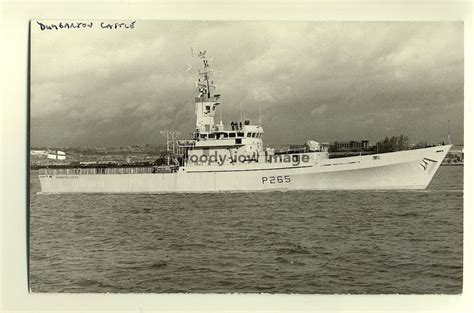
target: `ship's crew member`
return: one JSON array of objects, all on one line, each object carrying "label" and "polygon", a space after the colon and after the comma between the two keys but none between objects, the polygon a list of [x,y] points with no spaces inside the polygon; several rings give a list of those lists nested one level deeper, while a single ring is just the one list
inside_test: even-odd
[{"label": "ship's crew member", "polygon": [[242,122],[240,120],[239,125],[240,131],[242,128]]},{"label": "ship's crew member", "polygon": [[233,131],[234,129],[234,123],[235,122],[231,121],[231,127]]}]

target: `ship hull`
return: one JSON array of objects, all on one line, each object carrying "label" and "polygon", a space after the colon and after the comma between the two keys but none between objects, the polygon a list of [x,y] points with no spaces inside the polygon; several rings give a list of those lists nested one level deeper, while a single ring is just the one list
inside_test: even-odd
[{"label": "ship hull", "polygon": [[197,166],[182,168],[176,173],[116,174],[45,175],[40,175],[41,190],[45,193],[127,193],[224,192],[239,192],[301,190],[332,190],[403,189],[425,189],[430,182],[451,146],[438,146],[429,148],[380,154],[320,160],[312,164],[284,165],[268,165],[256,164],[245,166],[230,166],[201,167]]}]

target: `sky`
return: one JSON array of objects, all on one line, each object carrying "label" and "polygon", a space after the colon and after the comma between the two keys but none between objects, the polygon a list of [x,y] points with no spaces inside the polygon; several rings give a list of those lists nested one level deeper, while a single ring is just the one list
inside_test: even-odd
[{"label": "sky", "polygon": [[[423,141],[434,143],[446,141],[449,132],[453,143],[463,144],[463,123],[464,63],[463,24],[459,22],[234,22],[135,21],[133,29],[102,29],[99,21],[94,21],[93,28],[42,30],[34,20],[31,25],[30,120],[30,138],[32,147],[121,146],[166,143],[159,130],[181,131],[180,139],[189,138],[195,126],[194,103],[196,75],[201,63],[191,52],[206,49],[215,72],[214,79],[221,97],[222,121],[227,124],[243,117],[257,123],[260,116],[265,130],[264,144],[301,144],[311,139],[322,142],[369,139],[371,143],[389,136],[407,135],[411,143]],[[59,25],[59,21],[40,21],[45,24]]]}]

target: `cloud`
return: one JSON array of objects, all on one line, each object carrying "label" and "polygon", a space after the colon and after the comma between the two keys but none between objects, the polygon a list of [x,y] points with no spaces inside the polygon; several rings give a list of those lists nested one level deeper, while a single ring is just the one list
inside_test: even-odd
[{"label": "cloud", "polygon": [[216,70],[214,76],[221,95],[224,122],[239,119],[241,106],[245,118],[256,120],[261,112],[268,143],[303,142],[309,138],[325,141],[364,138],[373,140],[401,133],[408,135],[413,140],[441,141],[445,138],[447,119],[451,120],[452,139],[463,142],[463,23],[394,22],[390,23],[354,22],[138,22],[134,30],[105,31],[101,29],[48,32],[32,28],[31,63],[31,145],[120,145],[162,142],[159,133],[160,129],[176,129],[184,134],[192,131],[195,123],[193,99],[195,73],[199,66],[198,60],[191,58],[191,50],[207,49]]},{"label": "cloud", "polygon": [[322,114],[326,112],[328,110],[328,106],[326,104],[322,104],[313,109],[310,114],[313,116],[317,116]]}]

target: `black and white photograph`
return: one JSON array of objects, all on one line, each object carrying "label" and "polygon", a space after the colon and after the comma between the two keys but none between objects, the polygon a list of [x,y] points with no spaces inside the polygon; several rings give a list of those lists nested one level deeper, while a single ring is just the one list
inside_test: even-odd
[{"label": "black and white photograph", "polygon": [[28,205],[28,285],[30,293],[234,294],[363,295],[458,295],[463,294],[464,65],[464,23],[460,21],[273,21],[34,19],[29,22]]}]

